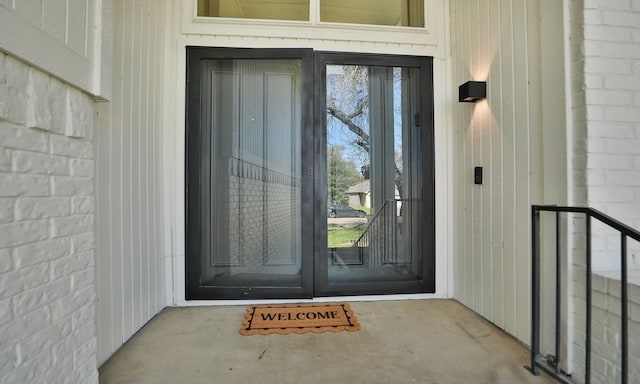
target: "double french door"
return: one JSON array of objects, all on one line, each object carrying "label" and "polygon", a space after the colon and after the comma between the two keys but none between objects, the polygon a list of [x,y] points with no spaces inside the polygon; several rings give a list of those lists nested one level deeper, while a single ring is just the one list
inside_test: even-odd
[{"label": "double french door", "polygon": [[232,49],[188,47],[187,83],[186,256],[186,299],[248,299],[431,292],[435,290],[434,187],[432,96],[432,69],[431,58],[318,52],[301,49]]}]

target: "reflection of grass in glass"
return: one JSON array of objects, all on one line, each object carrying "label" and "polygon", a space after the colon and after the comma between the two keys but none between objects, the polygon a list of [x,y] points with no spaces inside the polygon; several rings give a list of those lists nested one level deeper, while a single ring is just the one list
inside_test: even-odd
[{"label": "reflection of grass in glass", "polygon": [[354,224],[328,224],[328,247],[332,248],[349,247],[353,245],[353,242],[357,240],[363,232],[366,227],[366,223],[358,223]]}]

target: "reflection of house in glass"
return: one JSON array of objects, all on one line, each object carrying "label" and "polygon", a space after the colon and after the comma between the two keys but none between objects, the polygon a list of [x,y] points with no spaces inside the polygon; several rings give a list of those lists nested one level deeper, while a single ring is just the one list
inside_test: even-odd
[{"label": "reflection of house in glass", "polygon": [[369,208],[371,208],[370,189],[370,180],[366,180],[364,181],[352,186],[350,186],[346,192],[349,198],[348,202],[349,206],[354,207],[359,206]]},{"label": "reflection of house in glass", "polygon": [[[349,206],[354,207],[359,207],[372,208],[371,203],[371,191],[370,180],[368,179],[349,187],[346,193],[349,199],[348,202]],[[398,189],[394,187],[395,195],[396,201],[401,199]],[[401,202],[397,202],[398,210],[399,211]]]}]

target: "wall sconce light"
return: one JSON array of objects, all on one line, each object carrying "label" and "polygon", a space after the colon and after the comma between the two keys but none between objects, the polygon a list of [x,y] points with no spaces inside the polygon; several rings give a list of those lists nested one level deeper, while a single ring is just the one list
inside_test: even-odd
[{"label": "wall sconce light", "polygon": [[474,81],[469,81],[459,86],[459,102],[476,102],[479,100],[486,98],[486,82]]}]

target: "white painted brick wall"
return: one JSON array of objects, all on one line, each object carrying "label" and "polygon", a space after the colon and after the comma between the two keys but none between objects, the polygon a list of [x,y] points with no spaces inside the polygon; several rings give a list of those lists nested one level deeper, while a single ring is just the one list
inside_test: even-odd
[{"label": "white painted brick wall", "polygon": [[[640,84],[640,11],[636,1],[622,0],[584,0],[585,72],[585,95],[587,110],[587,169],[588,191],[587,204],[602,211],[635,228],[640,228],[640,134],[640,111],[638,107]],[[603,238],[595,238],[594,243],[595,247],[603,248],[611,254],[594,259],[594,268],[599,269],[619,268],[618,245]],[[630,243],[630,251],[633,256],[630,260],[630,268],[640,268],[640,244]]]},{"label": "white painted brick wall", "polygon": [[[585,122],[577,121],[579,131],[586,125],[585,137],[577,137],[577,140],[585,140],[586,152],[587,205],[596,208],[633,227],[640,228],[640,124],[639,91],[640,87],[640,3],[632,0],[583,0],[583,9],[579,11],[584,19],[584,64],[580,70],[584,71]],[[593,278],[592,370],[591,375],[592,383],[620,383],[620,283],[618,279],[620,264],[620,234],[595,223],[593,230],[593,266],[598,272]],[[576,254],[573,259],[576,264],[574,279],[575,309],[575,331],[574,378],[579,384],[584,380],[585,286],[583,254]],[[630,340],[630,377],[634,383],[640,373],[640,312],[636,308],[629,319]],[[628,245],[630,254],[629,265],[634,276],[640,265],[640,244],[630,241]],[[637,285],[632,285],[631,309],[639,307],[640,293]]]},{"label": "white painted brick wall", "polygon": [[[615,384],[620,382],[621,372],[621,337],[620,282],[618,273],[611,271],[594,274],[592,282],[593,289],[592,296],[592,331],[591,335],[592,351],[592,383]],[[628,322],[629,342],[629,376],[630,382],[636,382],[640,375],[640,331],[640,273],[634,272],[629,277],[629,318]],[[577,317],[576,343],[579,350],[574,378],[583,383],[584,378],[585,324],[584,315]]]},{"label": "white painted brick wall", "polygon": [[94,195],[93,133],[94,105],[90,97],[50,76],[0,52],[0,383],[97,383],[95,312],[96,298],[95,275]]}]

